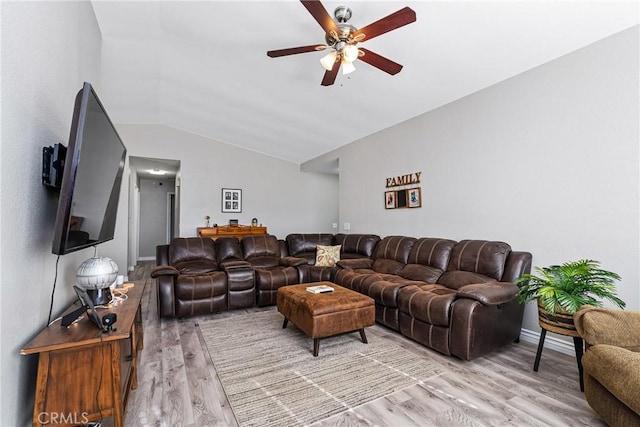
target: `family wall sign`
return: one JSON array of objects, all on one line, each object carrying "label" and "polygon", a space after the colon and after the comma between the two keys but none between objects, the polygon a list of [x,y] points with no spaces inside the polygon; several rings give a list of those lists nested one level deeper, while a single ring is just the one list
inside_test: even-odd
[{"label": "family wall sign", "polygon": [[419,185],[422,172],[415,172],[409,174],[393,177],[386,178],[386,190],[384,194],[385,209],[408,208],[414,208],[421,207],[421,188]]}]

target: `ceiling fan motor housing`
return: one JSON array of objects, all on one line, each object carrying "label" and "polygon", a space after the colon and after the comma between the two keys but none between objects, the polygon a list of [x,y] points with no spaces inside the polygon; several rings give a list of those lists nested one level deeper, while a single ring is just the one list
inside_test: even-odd
[{"label": "ceiling fan motor housing", "polygon": [[350,19],[352,15],[352,11],[349,7],[345,6],[338,6],[334,11],[334,15],[336,18],[338,22],[346,22]]},{"label": "ceiling fan motor housing", "polygon": [[332,31],[326,33],[325,38],[327,45],[336,48],[337,50],[341,50],[336,44],[340,42],[348,43],[352,43],[352,34],[358,29],[347,22],[352,17],[352,12],[350,8],[346,6],[339,6],[334,10],[334,15],[337,21],[336,26],[338,30],[338,34],[336,34]]}]

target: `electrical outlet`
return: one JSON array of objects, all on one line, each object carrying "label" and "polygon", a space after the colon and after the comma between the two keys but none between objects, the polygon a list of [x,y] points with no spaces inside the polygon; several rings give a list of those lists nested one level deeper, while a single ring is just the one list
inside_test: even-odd
[{"label": "electrical outlet", "polygon": [[338,227],[338,223],[333,222],[335,223],[332,224],[332,228],[335,229],[339,228]]},{"label": "electrical outlet", "polygon": [[345,222],[343,227],[345,231],[346,230],[350,230],[350,223],[347,223]]}]

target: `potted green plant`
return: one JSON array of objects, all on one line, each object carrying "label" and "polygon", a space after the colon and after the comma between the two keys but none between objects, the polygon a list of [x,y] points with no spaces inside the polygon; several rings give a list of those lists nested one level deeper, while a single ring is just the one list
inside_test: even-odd
[{"label": "potted green plant", "polygon": [[536,272],[540,275],[526,274],[515,281],[519,288],[517,295],[520,303],[537,300],[540,306],[549,313],[554,314],[559,313],[572,315],[583,305],[602,306],[602,299],[606,299],[623,309],[626,304],[616,294],[616,281],[621,279],[618,274],[601,269],[598,261],[586,259],[547,267],[535,267]]}]

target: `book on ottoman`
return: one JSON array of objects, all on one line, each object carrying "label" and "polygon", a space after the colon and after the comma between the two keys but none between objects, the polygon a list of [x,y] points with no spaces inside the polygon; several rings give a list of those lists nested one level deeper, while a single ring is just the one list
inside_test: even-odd
[{"label": "book on ottoman", "polygon": [[334,290],[331,286],[325,285],[319,285],[315,286],[310,286],[306,288],[307,291],[313,293],[320,293],[333,292]]}]

